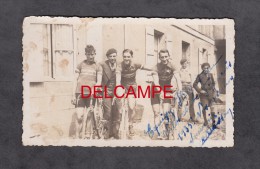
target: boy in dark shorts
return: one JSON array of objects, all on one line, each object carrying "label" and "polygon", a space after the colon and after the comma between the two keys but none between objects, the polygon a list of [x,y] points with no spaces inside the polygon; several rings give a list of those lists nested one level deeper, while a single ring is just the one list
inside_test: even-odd
[{"label": "boy in dark shorts", "polygon": [[[139,69],[148,70],[152,70],[148,68],[139,63],[135,63],[132,61],[133,57],[133,51],[129,49],[125,49],[123,52],[123,61],[118,65],[117,70],[117,76],[116,74],[117,81],[116,79],[117,86],[121,84],[124,86],[125,90],[126,91],[119,91],[120,94],[117,95],[122,95],[123,92],[128,91],[128,90],[130,86],[133,87],[133,88],[136,93],[137,89],[136,76],[136,71]],[[129,129],[129,133],[132,137],[134,135],[133,124],[133,118],[135,114],[134,109],[136,105],[136,100],[133,95],[128,95],[127,99],[126,97],[128,104],[128,115]]]},{"label": "boy in dark shorts", "polygon": [[[212,74],[210,72],[209,74],[210,64],[208,63],[203,63],[201,66],[202,70],[203,70],[197,77],[193,84],[194,89],[198,92],[200,99],[201,105],[202,103],[203,108],[202,113],[203,111],[204,125],[205,126],[209,127],[208,124],[208,122],[206,116],[206,111],[208,108],[209,107],[211,112],[212,126],[216,128],[215,119],[215,111],[213,105],[214,101],[215,103],[216,96],[215,81]],[[198,84],[199,82],[201,85],[201,87],[199,89]]]},{"label": "boy in dark shorts", "polygon": [[[161,49],[159,53],[159,58],[161,62],[156,64],[156,65],[153,69],[153,73],[152,73],[154,80],[154,84],[152,85],[160,86],[164,89],[164,86],[171,86],[176,85],[173,87],[177,87],[178,90],[181,90],[182,87],[179,74],[177,67],[173,63],[169,61],[170,57],[169,52],[167,49]],[[151,98],[151,102],[154,114],[154,124],[158,127],[158,138],[161,139],[168,139],[168,133],[167,136],[163,135],[162,128],[165,126],[157,126],[158,125],[160,124],[160,120],[164,117],[165,113],[170,112],[171,108],[171,99],[169,98],[165,98],[164,100],[164,94],[162,91],[161,94],[156,94],[154,98],[152,96]],[[177,84],[172,84],[172,78],[174,78],[175,79]],[[162,101],[162,109],[160,113],[160,110],[160,101]],[[167,127],[168,125],[167,123],[166,125],[166,131],[168,131]]]},{"label": "boy in dark shorts", "polygon": [[[83,134],[83,138],[90,139],[91,135],[91,131],[92,123],[94,120],[94,112],[93,114],[96,99],[92,97],[88,98],[82,98],[82,94],[88,96],[90,91],[85,87],[83,93],[81,93],[81,87],[86,85],[91,87],[93,92],[93,89],[94,85],[101,85],[102,74],[102,70],[98,64],[97,65],[94,59],[95,59],[96,52],[95,48],[91,45],[87,45],[85,49],[86,60],[82,61],[76,68],[75,72],[76,74],[74,82],[76,82],[76,86],[74,83],[73,85],[75,90],[74,91],[73,95],[72,102],[76,104],[77,121],[76,126],[76,138],[77,138],[81,137],[79,133]],[[96,132],[95,125],[93,131],[95,134]],[[86,113],[83,112],[86,107]]]}]

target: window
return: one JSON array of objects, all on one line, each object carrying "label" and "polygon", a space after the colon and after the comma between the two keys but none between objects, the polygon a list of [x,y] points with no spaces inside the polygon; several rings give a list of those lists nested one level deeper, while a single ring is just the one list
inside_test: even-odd
[{"label": "window", "polygon": [[32,40],[29,47],[31,49],[30,56],[31,57],[29,65],[30,65],[30,70],[32,75],[33,81],[37,81],[60,80],[67,80],[71,79],[73,75],[74,61],[74,38],[73,25],[63,24],[32,24],[32,35],[35,36],[31,38]]},{"label": "window", "polygon": [[189,62],[190,58],[190,44],[184,41],[182,41],[182,58],[187,59]]},{"label": "window", "polygon": [[207,50],[203,48],[202,51],[202,61],[203,63],[208,62],[208,54]]},{"label": "window", "polygon": [[160,49],[165,48],[166,48],[167,44],[166,43],[166,37],[164,33],[160,31],[156,30],[155,29],[151,27],[147,27],[146,30],[146,64],[150,65],[154,65],[159,62],[159,58],[158,56]]},{"label": "window", "polygon": [[158,60],[154,62],[157,63],[159,62],[159,58],[160,44],[163,34],[163,33],[156,30],[154,30],[154,55],[157,59]]}]

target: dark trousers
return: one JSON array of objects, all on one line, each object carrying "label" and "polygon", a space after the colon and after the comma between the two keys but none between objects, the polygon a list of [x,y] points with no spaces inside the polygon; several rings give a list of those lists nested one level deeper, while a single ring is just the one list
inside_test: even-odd
[{"label": "dark trousers", "polygon": [[190,118],[193,120],[195,120],[195,116],[194,103],[194,94],[192,88],[192,86],[190,85],[184,85],[183,83],[182,88],[182,90],[188,94],[189,100],[189,108]]},{"label": "dark trousers", "polygon": [[104,126],[103,126],[106,131],[104,134],[104,138],[106,139],[113,136],[115,137],[119,136],[118,135],[120,124],[121,115],[120,112],[121,104],[120,100],[116,99],[115,100],[113,104],[112,106],[112,104],[113,98],[103,98],[103,120],[105,121]]}]

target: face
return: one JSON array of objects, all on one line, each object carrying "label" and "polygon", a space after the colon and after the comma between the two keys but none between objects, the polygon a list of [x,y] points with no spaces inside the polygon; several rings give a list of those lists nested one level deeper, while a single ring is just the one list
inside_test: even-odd
[{"label": "face", "polygon": [[188,65],[187,61],[183,63],[182,66],[183,69],[186,69]]},{"label": "face", "polygon": [[167,52],[162,53],[164,52],[160,53],[159,55],[159,58],[162,64],[167,64],[169,59],[169,56]]},{"label": "face", "polygon": [[85,53],[87,60],[87,61],[94,62],[95,57],[96,53],[93,51],[90,53]]},{"label": "face", "polygon": [[207,74],[208,72],[209,74],[209,66],[204,66],[202,70],[203,70],[203,72]]},{"label": "face", "polygon": [[114,64],[116,61],[117,53],[114,53],[110,54],[108,57],[107,55],[108,61],[112,64]]},{"label": "face", "polygon": [[129,65],[131,62],[133,57],[129,52],[125,52],[124,54],[123,52],[123,62],[127,65]]}]

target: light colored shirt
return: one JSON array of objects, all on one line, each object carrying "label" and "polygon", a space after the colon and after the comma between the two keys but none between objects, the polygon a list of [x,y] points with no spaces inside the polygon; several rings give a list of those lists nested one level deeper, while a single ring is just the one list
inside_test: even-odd
[{"label": "light colored shirt", "polygon": [[[96,62],[90,63],[88,63],[87,60],[84,60],[77,66],[76,73],[79,73],[79,76],[77,80],[77,84],[76,93],[81,93],[81,86],[86,85],[92,87],[96,84],[97,80],[97,74],[101,74],[102,76],[102,70],[100,65],[95,63]],[[89,92],[87,88],[84,88],[84,93],[86,94],[90,93]]]},{"label": "light colored shirt", "polygon": [[191,83],[191,73],[189,69],[187,68],[185,69],[181,68],[180,70],[180,74],[181,82],[184,83]]}]

